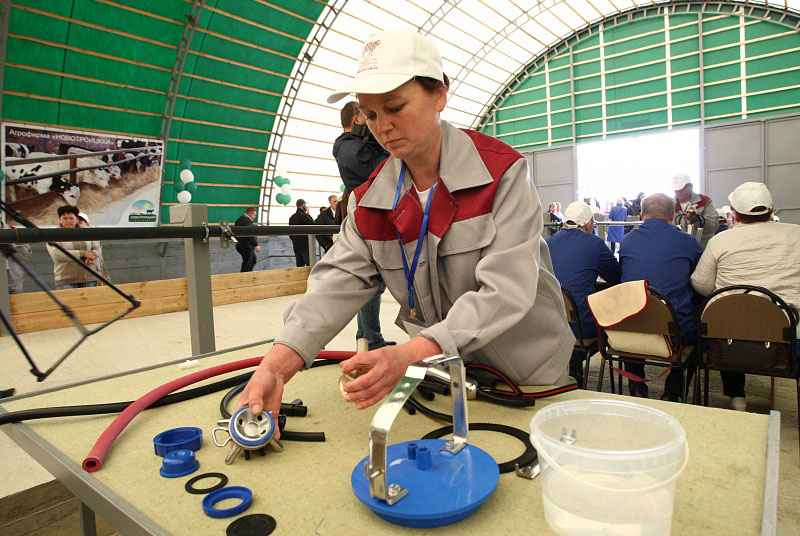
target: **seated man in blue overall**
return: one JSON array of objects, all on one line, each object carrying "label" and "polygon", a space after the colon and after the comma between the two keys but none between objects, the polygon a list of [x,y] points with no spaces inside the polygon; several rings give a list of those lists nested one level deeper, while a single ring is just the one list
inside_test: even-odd
[{"label": "seated man in blue overall", "polygon": [[[586,302],[586,297],[594,292],[598,275],[612,285],[620,283],[620,269],[617,261],[605,243],[603,239],[593,233],[594,221],[592,207],[581,201],[576,201],[569,205],[565,212],[564,230],[551,236],[546,239],[550,252],[556,278],[572,295],[576,303],[584,339],[596,338],[597,330],[595,322]],[[583,386],[582,360],[586,357],[582,351],[575,350],[570,361],[570,375],[576,379],[579,385]],[[577,326],[570,322],[574,334],[578,335]]]},{"label": "seated man in blue overall", "polygon": [[[674,200],[663,194],[653,194],[642,201],[642,219],[644,223],[626,235],[621,243],[619,256],[622,282],[641,280],[647,280],[651,286],[664,293],[676,310],[683,340],[690,344],[694,340],[696,329],[692,313],[692,300],[694,293],[690,283],[690,278],[702,254],[700,243],[692,236],[679,230],[672,222],[674,214]],[[683,371],[673,369],[667,377],[662,400],[679,401],[683,383]],[[647,398],[648,390],[646,383],[629,380],[630,395]],[[644,365],[626,363],[625,370],[644,378]]]}]

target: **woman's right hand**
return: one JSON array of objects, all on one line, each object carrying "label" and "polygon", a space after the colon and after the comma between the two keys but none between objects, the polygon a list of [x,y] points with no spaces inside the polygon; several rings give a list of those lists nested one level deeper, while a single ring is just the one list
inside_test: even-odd
[{"label": "woman's right hand", "polygon": [[96,259],[97,255],[91,251],[86,251],[84,254],[85,259],[86,257],[86,262],[89,264],[93,264],[94,260]]},{"label": "woman's right hand", "polygon": [[[299,370],[303,367],[304,362],[301,356],[288,346],[276,344],[268,352],[248,382],[237,403],[237,409],[244,406],[249,406],[254,414],[258,414],[263,410],[271,411],[273,416],[277,421],[285,383]],[[275,433],[276,438],[280,438],[280,433],[277,429]]]}]

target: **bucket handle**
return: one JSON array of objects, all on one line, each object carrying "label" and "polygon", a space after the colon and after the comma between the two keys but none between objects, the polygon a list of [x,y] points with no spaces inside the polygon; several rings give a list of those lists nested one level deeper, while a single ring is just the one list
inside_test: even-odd
[{"label": "bucket handle", "polygon": [[[577,481],[581,484],[605,492],[613,492],[618,493],[621,491],[616,488],[610,488],[592,483],[579,478],[566,470],[550,456],[547,451],[533,435],[532,437],[534,445],[539,455],[544,457],[548,464],[567,475],[572,479]],[[666,480],[644,488],[633,489],[628,491],[639,493],[649,492],[665,486],[682,474],[688,464],[689,456],[689,447],[688,442],[684,441],[684,445],[686,450],[683,464],[678,471]]]}]

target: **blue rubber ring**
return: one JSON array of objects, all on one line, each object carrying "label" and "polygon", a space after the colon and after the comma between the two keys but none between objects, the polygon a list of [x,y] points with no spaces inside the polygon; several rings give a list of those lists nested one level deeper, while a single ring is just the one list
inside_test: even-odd
[{"label": "blue rubber ring", "polygon": [[275,421],[272,415],[271,411],[262,411],[262,414],[272,422],[270,433],[256,439],[250,439],[243,436],[236,430],[235,424],[240,415],[249,409],[248,405],[241,408],[231,417],[229,427],[229,432],[234,441],[247,448],[255,449],[263,447],[271,440],[274,435],[275,427]]},{"label": "blue rubber ring", "polygon": [[[202,501],[202,506],[206,515],[213,518],[224,518],[237,515],[245,511],[250,506],[252,499],[252,491],[248,488],[241,486],[229,486],[214,491],[205,496]],[[223,500],[232,499],[241,499],[241,503],[233,507],[225,509],[218,509],[214,508],[214,504]]]},{"label": "blue rubber ring", "polygon": [[196,451],[202,447],[202,429],[195,427],[179,427],[162,432],[153,438],[155,454],[162,457],[170,452],[181,449],[186,449]]}]

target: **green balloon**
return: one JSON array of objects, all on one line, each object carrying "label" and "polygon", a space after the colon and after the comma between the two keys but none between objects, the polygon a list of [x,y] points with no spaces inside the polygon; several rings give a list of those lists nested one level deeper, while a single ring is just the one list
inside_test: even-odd
[{"label": "green balloon", "polygon": [[281,186],[291,184],[290,180],[288,177],[283,179],[283,184],[281,184]]},{"label": "green balloon", "polygon": [[180,161],[181,169],[190,169],[192,164],[192,163],[189,159],[185,158]]},{"label": "green balloon", "polygon": [[284,199],[285,199],[284,205],[288,205],[289,204],[291,200],[291,196],[289,195],[284,195]]},{"label": "green balloon", "polygon": [[344,192],[345,188],[345,185],[344,184],[340,184],[339,190],[341,191],[339,192]]},{"label": "green balloon", "polygon": [[276,195],[275,199],[277,203],[281,204],[285,204],[283,200],[284,196],[284,194],[280,193]]},{"label": "green balloon", "polygon": [[180,193],[186,189],[186,186],[180,178],[177,179],[172,182],[176,193]]},{"label": "green balloon", "polygon": [[197,182],[193,181],[185,184],[185,189],[190,192],[193,197],[196,193],[198,188],[196,183]]},{"label": "green balloon", "polygon": [[274,184],[278,186],[279,187],[283,185],[283,181],[284,179],[280,176],[275,176],[273,180]]}]

